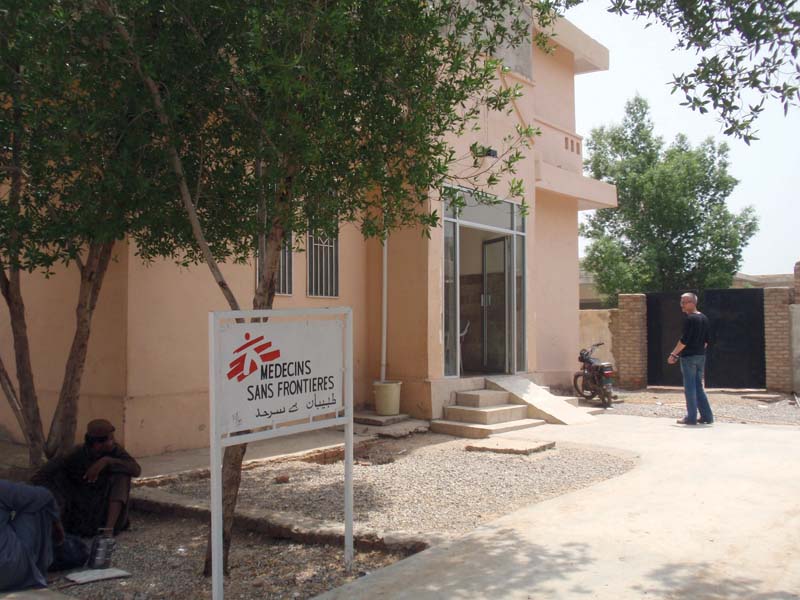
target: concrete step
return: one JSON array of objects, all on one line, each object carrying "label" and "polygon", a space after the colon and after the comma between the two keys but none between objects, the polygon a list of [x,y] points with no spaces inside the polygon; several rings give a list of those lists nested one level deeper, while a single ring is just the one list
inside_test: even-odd
[{"label": "concrete step", "polygon": [[486,438],[493,434],[503,433],[537,426],[545,424],[544,420],[532,419],[522,419],[514,421],[490,425],[467,423],[457,421],[441,420],[435,420],[431,421],[431,432],[444,434],[467,438]]},{"label": "concrete step", "polygon": [[509,404],[509,392],[497,390],[478,389],[469,391],[459,392],[456,395],[456,404],[460,406],[475,407],[483,407]]},{"label": "concrete step", "polygon": [[523,419],[527,418],[527,406],[515,404],[504,404],[484,407],[476,407],[453,405],[444,407],[444,416],[445,420],[459,421],[463,422],[485,424],[494,424]]}]

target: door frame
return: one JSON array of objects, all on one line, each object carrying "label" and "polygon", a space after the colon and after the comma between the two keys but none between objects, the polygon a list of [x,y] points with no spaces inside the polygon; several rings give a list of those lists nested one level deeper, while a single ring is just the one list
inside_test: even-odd
[{"label": "door frame", "polygon": [[504,301],[503,306],[503,361],[502,373],[506,374],[510,372],[510,365],[515,363],[510,360],[510,318],[515,314],[512,306],[513,284],[509,279],[509,273],[514,271],[510,268],[510,246],[513,236],[508,235],[482,240],[482,292],[481,296],[482,322],[482,352],[483,356],[482,365],[484,374],[497,371],[489,366],[489,338],[488,315],[492,300],[488,290],[487,261],[487,246],[495,244],[502,244],[503,286]]}]

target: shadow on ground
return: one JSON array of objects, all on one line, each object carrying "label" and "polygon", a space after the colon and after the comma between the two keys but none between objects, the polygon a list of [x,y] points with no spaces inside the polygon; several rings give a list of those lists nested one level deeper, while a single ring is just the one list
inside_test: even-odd
[{"label": "shadow on ground", "polygon": [[653,580],[652,584],[634,585],[633,589],[643,596],[659,598],[718,600],[728,600],[732,598],[745,598],[749,600],[800,600],[800,593],[783,590],[770,590],[762,580],[746,577],[717,577],[713,564],[707,563],[673,563],[664,565],[650,572],[647,577]]},{"label": "shadow on ground", "polygon": [[[456,552],[450,552],[448,545],[438,546],[368,576],[364,583],[374,577],[374,584],[361,589],[353,586],[346,586],[332,591],[321,598],[370,598],[375,597],[410,598],[503,598],[522,591],[534,598],[556,598],[559,594],[553,583],[569,579],[577,572],[591,570],[594,560],[585,544],[565,544],[557,552],[521,538],[513,529],[504,528],[491,533],[488,537],[475,536],[469,540],[469,544],[459,544]],[[595,591],[577,586],[570,590],[570,597],[592,597]],[[471,565],[486,565],[485,569],[480,567],[468,572],[462,568],[465,563]],[[391,577],[391,571],[402,568],[403,575]],[[404,580],[409,586],[404,588],[397,584]],[[415,586],[414,580],[427,582]]]}]

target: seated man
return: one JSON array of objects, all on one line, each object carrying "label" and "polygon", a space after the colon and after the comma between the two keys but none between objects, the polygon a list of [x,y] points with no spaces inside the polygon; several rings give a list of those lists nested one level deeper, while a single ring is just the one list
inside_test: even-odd
[{"label": "seated man", "polygon": [[22,484],[0,479],[0,592],[25,589],[35,587],[47,587],[46,573],[53,560],[53,541],[60,544],[64,538],[64,532],[59,521],[58,507],[52,494],[45,488]]},{"label": "seated man", "polygon": [[62,457],[52,459],[33,476],[32,483],[46,487],[52,491],[61,508],[61,516],[64,529],[68,532],[87,537],[95,536],[100,528],[113,529],[114,534],[128,527],[128,504],[131,477],[138,477],[142,468],[114,439],[113,433],[115,429],[109,421],[97,418],[88,424],[84,443]]}]

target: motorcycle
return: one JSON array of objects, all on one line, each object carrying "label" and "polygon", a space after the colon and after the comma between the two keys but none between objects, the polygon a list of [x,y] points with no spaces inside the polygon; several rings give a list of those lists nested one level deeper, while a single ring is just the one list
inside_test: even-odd
[{"label": "motorcycle", "polygon": [[618,398],[613,392],[612,386],[614,373],[613,364],[606,362],[602,362],[592,357],[595,349],[605,344],[601,342],[593,344],[589,349],[581,349],[578,359],[582,365],[581,371],[575,372],[573,379],[573,386],[579,397],[586,400],[591,400],[598,396],[604,407],[611,408],[612,400]]}]

